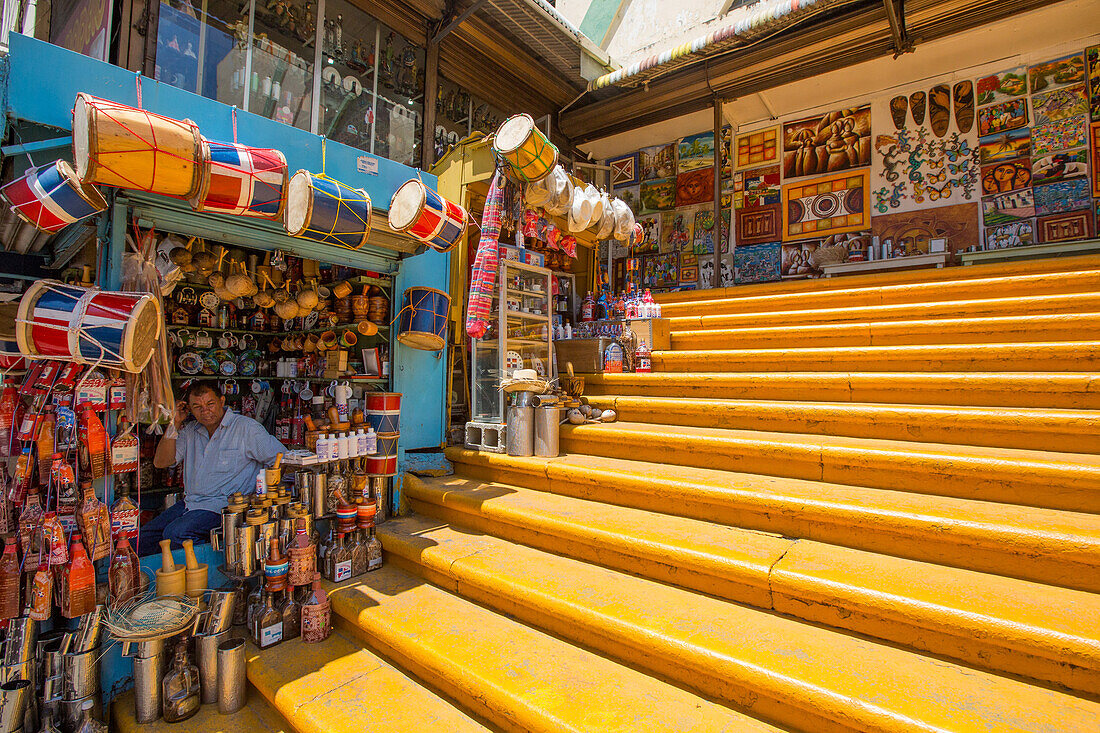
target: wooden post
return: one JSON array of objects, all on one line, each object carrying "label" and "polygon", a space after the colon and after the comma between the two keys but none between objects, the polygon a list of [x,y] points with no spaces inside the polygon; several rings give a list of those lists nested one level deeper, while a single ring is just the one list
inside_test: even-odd
[{"label": "wooden post", "polygon": [[423,126],[421,142],[421,168],[426,171],[435,163],[435,151],[434,147],[436,119],[436,100],[438,92],[439,46],[439,41],[429,39],[426,51],[425,82],[423,104]]},{"label": "wooden post", "polygon": [[[714,198],[713,202],[714,218],[714,243],[712,287],[719,288],[721,281],[721,251],[722,247],[721,236],[721,177],[722,149],[721,133],[723,117],[721,100],[716,96],[713,101],[714,167]],[[733,223],[731,211],[731,228]]]}]

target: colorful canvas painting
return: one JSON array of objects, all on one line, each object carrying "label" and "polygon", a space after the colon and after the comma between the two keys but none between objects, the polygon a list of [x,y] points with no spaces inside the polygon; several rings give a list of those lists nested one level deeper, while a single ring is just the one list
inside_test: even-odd
[{"label": "colorful canvas painting", "polygon": [[644,181],[640,186],[640,192],[642,212],[647,213],[668,210],[674,207],[676,199],[676,178],[649,181]]},{"label": "colorful canvas painting", "polygon": [[713,167],[714,161],[714,133],[712,131],[688,136],[681,139],[678,144],[678,155],[677,170],[679,174],[700,169]]},{"label": "colorful canvas painting", "polygon": [[781,243],[774,242],[749,246],[737,246],[734,251],[734,279],[737,284],[744,284],[777,281],[781,279]]},{"label": "colorful canvas painting", "polygon": [[1034,94],[1052,89],[1082,83],[1085,78],[1084,53],[1078,53],[1029,67],[1030,92]]},{"label": "colorful canvas painting", "polygon": [[738,171],[734,176],[734,191],[735,199],[734,204],[736,208],[754,208],[781,203],[781,183],[780,168],[776,165],[744,171]]},{"label": "colorful canvas painting", "polygon": [[741,209],[736,211],[736,242],[738,246],[782,239],[781,229],[782,223],[781,204],[776,204],[752,209]]},{"label": "colorful canvas painting", "polygon": [[690,212],[682,209],[662,213],[661,247],[660,251],[664,253],[671,252],[679,252],[691,249],[693,240],[694,215]]},{"label": "colorful canvas painting", "polygon": [[1031,135],[1029,127],[981,139],[979,143],[980,161],[982,165],[1031,156]]},{"label": "colorful canvas painting", "polygon": [[1093,210],[1089,209],[1063,213],[1039,218],[1036,223],[1037,235],[1039,243],[1051,243],[1072,241],[1090,238],[1094,236]]},{"label": "colorful canvas painting", "polygon": [[882,242],[890,240],[890,252],[901,252],[900,256],[930,253],[932,239],[945,239],[947,250],[953,252],[964,251],[971,247],[980,246],[979,209],[978,203],[968,203],[872,217],[872,233]]},{"label": "colorful canvas painting", "polygon": [[803,279],[819,275],[819,271],[812,266],[812,256],[820,244],[820,240],[815,239],[803,242],[789,243],[784,243],[781,248],[781,278],[786,279]]},{"label": "colorful canvas painting", "polygon": [[1087,123],[1085,115],[1059,120],[1031,127],[1031,137],[1032,155],[1037,156],[1080,147],[1087,145]]},{"label": "colorful canvas painting", "polygon": [[645,281],[655,287],[670,287],[678,284],[678,255],[674,254],[659,254],[645,258],[643,276]]},{"label": "colorful canvas painting", "polygon": [[1066,151],[1037,158],[1032,160],[1032,185],[1039,185],[1086,176],[1088,175],[1088,151],[1084,149],[1073,151]]},{"label": "colorful canvas painting", "polygon": [[783,187],[783,241],[791,241],[870,228],[870,205],[869,174],[865,171],[835,175],[803,183],[788,184]]},{"label": "colorful canvas painting", "polygon": [[890,107],[892,100],[900,100],[910,106],[910,95],[902,94],[892,98],[882,96],[872,105],[872,119],[875,134],[871,173],[872,213],[876,215],[970,201],[976,202],[980,196],[977,125],[972,125],[964,134],[953,115],[948,117],[949,129],[941,139],[933,133],[928,120],[918,124],[905,115],[900,115],[903,125],[895,126]]},{"label": "colorful canvas painting", "polygon": [[1026,158],[987,165],[982,167],[982,195],[989,195],[1022,189],[1031,185],[1032,179],[1031,160]]},{"label": "colorful canvas painting", "polygon": [[1028,102],[1026,98],[1020,98],[980,109],[978,113],[978,136],[984,136],[996,134],[1028,126]]},{"label": "colorful canvas painting", "polygon": [[672,178],[676,173],[676,157],[677,147],[676,143],[670,143],[666,145],[643,148],[640,152],[640,181],[648,181]]},{"label": "colorful canvas painting", "polygon": [[[714,212],[712,207],[702,207],[694,213],[694,229],[693,250],[695,254],[714,254]],[[721,230],[722,242],[721,253],[728,252],[728,237],[729,215],[730,211],[728,207],[722,207],[722,223]]]},{"label": "colorful canvas painting", "polygon": [[657,253],[660,247],[661,227],[661,217],[658,213],[653,215],[641,216],[637,217],[636,222],[642,226],[643,235],[642,242],[635,247],[634,252],[638,254],[646,254]]},{"label": "colorful canvas painting", "polygon": [[732,128],[728,125],[721,128],[721,176],[723,180],[727,180],[732,176],[733,162],[733,153],[732,149],[733,141],[733,135]]},{"label": "colorful canvas painting", "polygon": [[1093,173],[1092,179],[1093,187],[1093,197],[1100,197],[1100,123],[1093,123],[1090,129],[1090,135],[1092,155]]},{"label": "colorful canvas painting", "polygon": [[1100,123],[1100,46],[1093,46],[1086,49],[1088,99],[1091,121]]},{"label": "colorful canvas painting", "polygon": [[985,228],[985,250],[996,250],[1035,244],[1034,231],[1034,222],[1030,219],[1015,222],[999,226]]},{"label": "colorful canvas painting", "polygon": [[615,189],[636,185],[640,180],[639,161],[641,153],[632,153],[632,154],[609,159],[608,164],[610,171],[611,187]]},{"label": "colorful canvas painting", "polygon": [[1035,125],[1087,114],[1088,106],[1084,83],[1039,94],[1032,96],[1032,105]]},{"label": "colorful canvas painting", "polygon": [[773,127],[737,136],[736,151],[736,167],[740,169],[778,160],[778,128]]},{"label": "colorful canvas painting", "polygon": [[621,188],[616,190],[614,195],[623,200],[635,215],[641,213],[641,209],[640,186],[636,185],[631,187]]},{"label": "colorful canvas painting", "polygon": [[698,169],[687,172],[683,172],[678,175],[676,181],[675,206],[689,206],[714,200],[714,168],[712,166],[704,169]]},{"label": "colorful canvas painting", "polygon": [[1083,178],[1057,182],[1034,187],[1033,192],[1036,216],[1044,216],[1090,208],[1091,200],[1089,180]]},{"label": "colorful canvas painting", "polygon": [[1004,101],[1025,95],[1027,91],[1027,71],[1025,67],[1016,68],[996,73],[979,79],[976,85],[977,103],[980,107]]},{"label": "colorful canvas painting", "polygon": [[1035,207],[1032,189],[1024,189],[1019,191],[1002,194],[982,199],[983,223],[986,227],[995,226],[1033,217],[1035,216]]},{"label": "colorful canvas painting", "polygon": [[869,104],[861,107],[840,110],[783,125],[783,173],[785,179],[836,172],[871,165],[871,109]]}]

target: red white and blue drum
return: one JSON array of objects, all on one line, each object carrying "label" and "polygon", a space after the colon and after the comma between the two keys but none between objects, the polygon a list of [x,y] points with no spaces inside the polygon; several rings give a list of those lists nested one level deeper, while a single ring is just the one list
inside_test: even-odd
[{"label": "red white and blue drum", "polygon": [[440,252],[448,251],[464,236],[469,220],[467,212],[460,206],[444,198],[434,191],[429,189],[418,179],[411,179],[403,184],[395,193],[391,200],[388,218],[391,228],[406,233]]},{"label": "red white and blue drum", "polygon": [[397,471],[397,464],[399,433],[377,434],[377,449],[375,455],[365,457],[367,474],[386,476],[395,475]]},{"label": "red white and blue drum", "polygon": [[203,138],[203,159],[202,186],[199,193],[190,203],[196,211],[208,211],[269,219],[281,219],[284,211],[288,178],[287,162],[281,152],[274,149],[256,148],[237,144],[213,141]]},{"label": "red white and blue drum", "polygon": [[19,348],[24,355],[34,358],[49,358],[120,369],[129,372],[140,372],[153,356],[163,320],[158,301],[151,294],[106,291],[65,284],[58,281],[45,280],[34,283],[24,294],[17,310],[16,335]]},{"label": "red white and blue drum", "polygon": [[26,360],[19,348],[18,343],[12,340],[0,340],[0,369],[7,370],[21,370],[26,369]]},{"label": "red white and blue drum", "polygon": [[398,332],[397,339],[402,343],[413,348],[430,351],[439,351],[445,347],[450,297],[448,293],[433,288],[413,287],[405,290],[403,306],[398,319]]},{"label": "red white and blue drum", "polygon": [[0,192],[16,214],[25,221],[40,230],[52,233],[82,219],[105,210],[107,205],[102,195],[93,185],[81,182],[68,162],[60,159],[49,165],[31,168],[21,177],[5,185]]},{"label": "red white and blue drum", "polygon": [[287,232],[294,236],[356,250],[365,244],[371,229],[372,210],[370,197],[365,190],[353,188],[327,177],[316,176],[304,170],[299,170],[291,177],[288,187],[284,222]]},{"label": "red white and blue drum", "polygon": [[[368,423],[376,433],[395,433],[399,432],[401,393],[379,392],[370,392],[365,395],[366,410],[365,410]],[[381,454],[380,450],[375,454]]]},{"label": "red white and blue drum", "polygon": [[367,411],[400,411],[402,393],[380,392],[368,392],[365,396]]}]

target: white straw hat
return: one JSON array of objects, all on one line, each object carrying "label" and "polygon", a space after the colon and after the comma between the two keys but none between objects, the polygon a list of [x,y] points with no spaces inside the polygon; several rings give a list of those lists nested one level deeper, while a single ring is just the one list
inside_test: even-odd
[{"label": "white straw hat", "polygon": [[633,213],[629,206],[620,199],[616,198],[612,201],[612,205],[615,220],[614,235],[615,239],[624,242],[629,241],[635,221]]},{"label": "white straw hat", "polygon": [[602,240],[606,239],[612,235],[615,229],[616,219],[612,201],[609,195],[606,192],[601,195],[602,213],[596,228],[596,235],[598,239]]},{"label": "white straw hat", "polygon": [[574,186],[572,201],[569,216],[568,227],[571,232],[580,232],[586,229],[591,222],[592,216],[592,202],[585,189],[580,186]]}]

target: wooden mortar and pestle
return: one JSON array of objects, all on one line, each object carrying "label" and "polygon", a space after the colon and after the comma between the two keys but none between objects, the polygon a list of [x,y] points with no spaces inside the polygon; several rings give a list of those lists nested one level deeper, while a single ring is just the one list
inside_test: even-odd
[{"label": "wooden mortar and pestle", "polygon": [[199,564],[194,552],[192,540],[183,540],[182,544],[185,552],[185,587],[187,596],[200,600],[207,588],[208,570],[208,564]]},{"label": "wooden mortar and pestle", "polygon": [[162,568],[155,571],[156,583],[156,592],[158,597],[184,594],[186,589],[185,568],[175,566],[170,547],[172,540],[164,539],[159,542],[162,555]]}]

